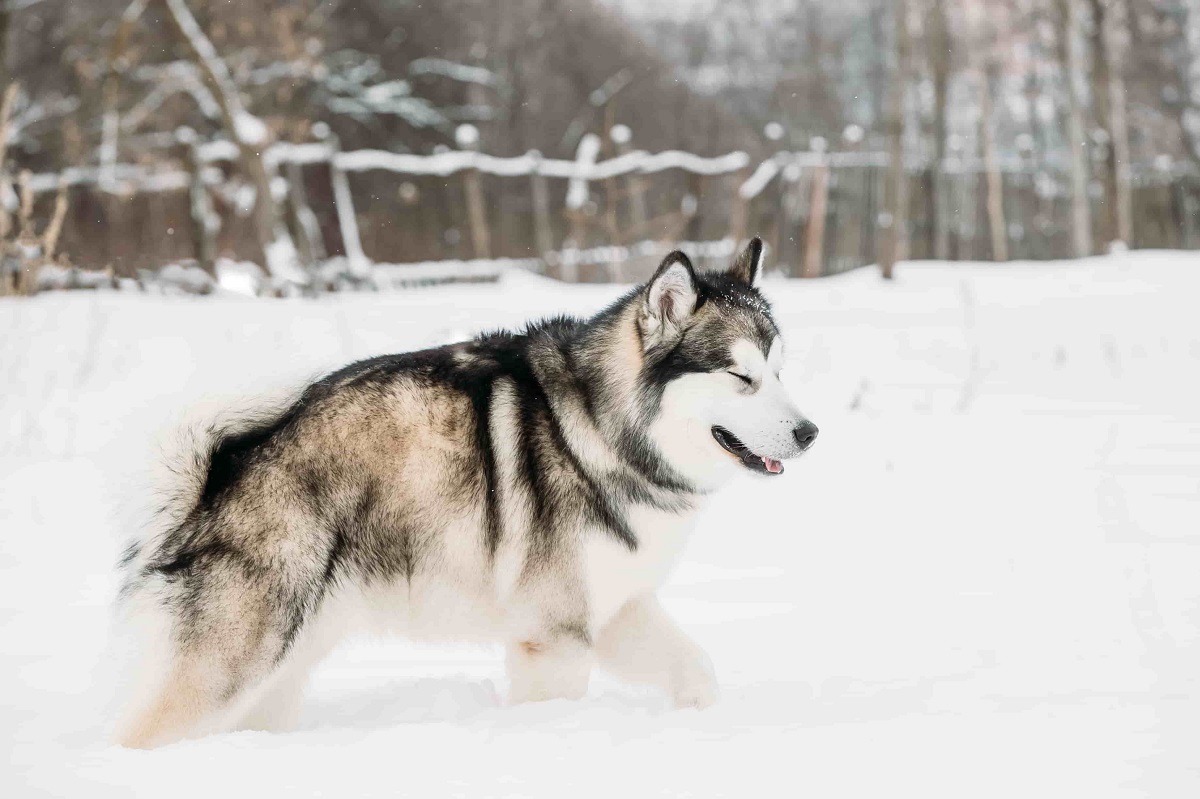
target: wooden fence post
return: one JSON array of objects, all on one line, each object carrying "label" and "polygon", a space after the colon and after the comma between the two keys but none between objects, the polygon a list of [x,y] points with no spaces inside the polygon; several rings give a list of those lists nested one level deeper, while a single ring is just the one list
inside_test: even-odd
[{"label": "wooden fence post", "polygon": [[294,161],[289,161],[286,165],[288,192],[288,202],[290,214],[295,226],[299,253],[304,263],[311,268],[327,257],[319,222],[309,203],[304,182],[303,165]]},{"label": "wooden fence post", "polygon": [[534,222],[535,243],[540,256],[544,259],[546,255],[554,250],[547,179],[541,170],[543,157],[540,151],[534,150],[528,154],[533,162],[531,173],[531,188]]},{"label": "wooden fence post", "polygon": [[204,165],[199,152],[197,134],[191,128],[181,127],[176,132],[176,140],[179,144],[190,175],[189,190],[189,206],[194,254],[199,267],[215,278],[216,243],[215,237],[218,227],[204,180]]},{"label": "wooden fence post", "polygon": [[697,173],[688,173],[688,194],[684,197],[685,202],[684,206],[687,218],[685,235],[688,241],[700,241],[702,237],[702,218],[700,214],[700,204],[704,190],[705,176]]},{"label": "wooden fence post", "polygon": [[[603,180],[604,200],[604,225],[607,229],[610,246],[606,267],[608,283],[621,283],[621,270],[623,263],[620,247],[624,242],[617,216],[619,190],[616,187],[616,179],[611,177]],[[610,152],[614,154],[620,149],[619,141],[624,137],[628,141],[629,132],[626,126],[613,126],[614,106],[610,103],[605,103],[605,127],[611,148]]]},{"label": "wooden fence post", "polygon": [[733,192],[731,203],[730,236],[736,244],[740,244],[747,236],[749,209],[749,201],[741,194],[741,188],[749,178],[752,173],[749,166],[735,173]]},{"label": "wooden fence post", "polygon": [[336,135],[330,133],[327,138],[330,152],[329,158],[331,182],[334,203],[350,275],[359,279],[368,278],[370,271],[370,264],[363,250],[351,191],[346,173],[338,163],[340,144]]},{"label": "wooden fence post", "polygon": [[[566,200],[566,212],[570,225],[570,235],[573,247],[577,251],[582,250],[586,245],[588,223],[587,216],[595,207],[590,198],[590,179],[587,174],[595,164],[603,143],[596,134],[588,133],[581,138],[576,150],[575,164],[579,175],[570,179]],[[567,282],[578,282],[578,264],[573,256],[562,260],[560,278]]]},{"label": "wooden fence post", "polygon": [[[472,167],[464,170],[464,185],[467,204],[468,220],[475,258],[486,259],[491,257],[490,238],[483,195],[481,177],[478,169]],[[478,153],[479,137],[478,130],[472,125],[464,124],[457,127],[455,134],[456,141],[460,149]]]},{"label": "wooden fence post", "polygon": [[821,159],[814,170],[812,182],[812,192],[807,225],[802,277],[809,278],[819,277],[822,272],[822,258],[824,250],[824,239],[829,181],[829,167],[824,155],[824,145],[814,142],[814,149]]},{"label": "wooden fence post", "polygon": [[1187,174],[1177,174],[1174,183],[1176,190],[1177,197],[1176,201],[1180,211],[1182,221],[1181,230],[1182,249],[1192,249],[1197,246],[1196,237],[1197,218],[1200,214],[1200,204],[1194,191],[1196,184]]},{"label": "wooden fence post", "polygon": [[799,277],[802,273],[804,255],[800,245],[802,231],[807,228],[809,221],[808,216],[811,193],[806,190],[811,182],[802,165],[804,155],[797,151],[781,172],[780,181],[785,191],[781,216],[784,220],[785,229],[790,232],[786,239],[781,235],[775,261],[782,268],[786,262],[786,274],[790,277]]},{"label": "wooden fence post", "polygon": [[[632,230],[637,231],[637,235],[644,235],[646,223],[648,218],[645,202],[645,181],[638,170],[633,170],[627,175],[626,188],[629,198],[630,221]],[[626,155],[632,151],[632,132],[628,126],[622,125],[613,126],[610,136],[617,147],[619,155]]]}]

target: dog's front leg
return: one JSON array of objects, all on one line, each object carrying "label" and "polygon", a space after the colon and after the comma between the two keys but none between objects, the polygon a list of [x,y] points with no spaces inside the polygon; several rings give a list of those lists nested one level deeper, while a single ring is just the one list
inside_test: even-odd
[{"label": "dog's front leg", "polygon": [[514,703],[541,701],[553,699],[578,699],[586,695],[593,661],[593,652],[584,625],[568,625],[563,628],[546,632],[508,645],[506,656],[506,668],[510,681],[509,702]]},{"label": "dog's front leg", "polygon": [[656,596],[650,594],[630,600],[602,630],[595,648],[600,665],[608,671],[630,682],[652,684],[662,687],[672,698],[677,708],[705,708],[717,701],[719,693],[711,662],[706,653],[676,625],[661,606]]}]

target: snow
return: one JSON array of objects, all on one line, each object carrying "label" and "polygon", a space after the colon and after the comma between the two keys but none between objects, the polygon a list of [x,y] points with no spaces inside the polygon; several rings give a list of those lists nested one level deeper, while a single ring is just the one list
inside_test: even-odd
[{"label": "snow", "polygon": [[[327,143],[276,143],[263,150],[264,161],[271,169],[283,163],[314,164],[335,160],[338,167],[347,172],[379,170],[401,174],[447,176],[469,169],[506,178],[536,174],[573,181],[573,185],[610,179],[633,173],[650,174],[674,168],[701,175],[714,176],[736,173],[750,165],[750,157],[742,150],[711,157],[675,150],[651,153],[637,149],[599,162],[600,140],[594,133],[581,138],[577,160],[547,159],[533,151],[521,156],[499,157],[471,150],[447,150],[424,155],[367,149],[336,153]],[[814,152],[781,152],[761,162],[739,191],[748,200],[762,191],[784,166],[811,167],[821,164],[832,166],[878,166],[886,164],[886,154],[861,152],[823,154]],[[178,181],[187,182],[184,173],[171,173],[170,183],[135,164],[110,164],[113,175],[143,191],[170,191]],[[240,157],[237,145],[219,138],[199,145],[200,158],[204,163],[233,162]],[[96,168],[69,168],[63,172],[73,184],[97,182]],[[35,192],[57,186],[57,174],[34,175]],[[469,146],[479,135],[474,125],[464,124],[456,128],[467,136],[459,146]],[[239,117],[246,125],[238,134],[266,133],[253,127],[262,121],[249,116]]]},{"label": "snow", "polygon": [[[682,151],[665,151],[657,153],[634,151],[600,162],[595,161],[601,142],[595,134],[588,134],[580,141],[579,156],[575,161],[539,158],[534,153],[513,157],[496,157],[470,150],[448,151],[427,155],[405,154],[379,150],[359,150],[335,154],[338,166],[347,171],[385,170],[405,174],[424,174],[446,176],[471,167],[490,174],[509,177],[533,174],[535,170],[548,177],[565,178],[576,182],[604,180],[635,172],[651,173],[668,169],[682,169],[704,175],[717,175],[735,172],[747,165],[749,158],[744,152],[736,152],[714,157],[705,157]],[[290,145],[277,151],[278,145],[268,150],[268,159],[274,161],[300,159],[307,163],[329,158],[329,153],[308,145]],[[222,160],[229,155],[224,149],[215,147],[204,152],[215,160]]]},{"label": "snow", "polygon": [[746,200],[752,199],[760,194],[778,173],[780,168],[779,159],[773,158],[765,160],[759,164],[751,175],[739,188],[739,196]]},{"label": "snow", "polygon": [[251,297],[256,296],[260,291],[266,277],[261,267],[252,262],[220,258],[214,265],[219,288],[225,291]]},{"label": "snow", "polygon": [[483,67],[473,66],[433,57],[424,57],[412,61],[409,65],[408,70],[410,75],[436,75],[467,83],[473,83],[486,86],[493,86],[497,84],[497,77],[492,71]]},{"label": "snow", "polygon": [[460,124],[455,131],[455,141],[462,149],[474,149],[479,141],[479,131],[474,125],[468,124]]},{"label": "snow", "polygon": [[130,530],[109,518],[115,504],[142,498],[131,475],[154,456],[154,439],[189,407],[296,380],[368,355],[431,345],[549,313],[597,311],[623,288],[560,284],[515,272],[490,285],[468,284],[380,294],[338,294],[312,301],[75,292],[0,300],[0,372],[7,390],[0,392],[0,601],[5,657],[0,663],[0,736],[11,760],[0,772],[0,796],[317,796],[1090,797],[1200,795],[1200,582],[1200,330],[1193,311],[1200,284],[1196,254],[1131,252],[1066,264],[902,264],[892,285],[865,269],[821,281],[763,283],[789,340],[784,378],[822,432],[812,453],[774,481],[747,478],[718,495],[663,595],[665,605],[714,658],[724,698],[707,711],[671,711],[661,696],[597,675],[585,700],[507,708],[501,655],[494,651],[380,640],[349,643],[318,671],[297,732],[219,735],[147,753],[108,748],[94,737],[104,694],[96,687],[119,546]]},{"label": "snow", "polygon": [[276,236],[265,248],[266,268],[271,277],[279,281],[292,284],[302,285],[309,282],[309,278],[305,273],[300,263],[298,254],[291,238],[284,229],[276,230]]},{"label": "snow", "polygon": [[246,111],[240,111],[234,117],[234,125],[237,138],[243,144],[249,146],[264,146],[269,135],[266,125],[259,119]]},{"label": "snow", "polygon": [[[34,194],[56,192],[63,181],[69,186],[83,186],[94,187],[103,192],[119,194],[170,192],[186,190],[190,186],[191,176],[187,171],[144,167],[132,164],[117,163],[91,167],[69,167],[58,173],[42,173],[31,175],[29,186]],[[208,185],[221,185],[225,179],[217,168],[205,169],[203,177]]]},{"label": "snow", "polygon": [[521,270],[532,272],[540,270],[543,266],[541,259],[494,258],[490,259],[446,260],[397,264],[374,263],[370,267],[371,278],[380,289],[398,288],[456,281],[493,281],[510,272]]},{"label": "snow", "polygon": [[647,258],[661,258],[673,250],[681,249],[699,262],[699,259],[732,258],[737,243],[729,238],[708,241],[667,242],[660,240],[644,240],[628,246],[608,245],[582,249],[569,247],[557,252],[547,253],[547,261],[572,265],[619,264]]},{"label": "snow", "polygon": [[174,61],[164,64],[145,65],[134,70],[134,78],[149,83],[153,86],[142,99],[129,110],[121,120],[121,129],[126,132],[132,132],[153,115],[168,98],[180,93],[187,93],[197,104],[202,114],[209,119],[220,120],[220,106],[204,83],[203,78],[196,66],[191,61]]},{"label": "snow", "polygon": [[[577,148],[575,164],[580,172],[585,172],[595,167],[597,157],[602,149],[600,137],[590,132],[582,137]],[[583,208],[589,199],[589,187],[587,179],[580,177],[570,179],[564,205],[569,209],[575,211]],[[544,169],[548,164],[543,161],[541,165]]]},{"label": "snow", "polygon": [[448,121],[445,115],[429,101],[412,95],[410,83],[404,80],[390,80],[368,86],[355,80],[353,72],[343,76],[329,75],[324,84],[334,94],[325,100],[326,105],[331,111],[364,119],[380,114],[398,116],[416,128],[445,126]]}]

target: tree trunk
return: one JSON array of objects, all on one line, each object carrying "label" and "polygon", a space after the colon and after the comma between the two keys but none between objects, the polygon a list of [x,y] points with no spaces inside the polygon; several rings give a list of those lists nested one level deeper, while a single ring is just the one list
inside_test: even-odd
[{"label": "tree trunk", "polygon": [[1065,92],[1067,124],[1067,136],[1070,146],[1071,175],[1072,179],[1072,231],[1073,253],[1075,257],[1086,257],[1092,253],[1091,215],[1088,188],[1090,172],[1087,154],[1079,82],[1081,78],[1081,66],[1079,49],[1075,39],[1078,22],[1074,0],[1055,0],[1058,14],[1058,50]]},{"label": "tree trunk", "polygon": [[272,175],[263,157],[269,143],[268,130],[264,124],[246,110],[227,67],[183,0],[160,0],[165,9],[168,22],[185,45],[218,103],[226,133],[238,148],[240,165],[255,189],[255,202],[253,216],[257,237],[263,253],[264,262],[273,277],[292,283],[306,283],[308,278],[299,267],[294,243],[288,233],[285,220],[272,194]]},{"label": "tree trunk", "polygon": [[1101,231],[1102,240],[1107,244],[1117,240],[1128,243],[1131,237],[1128,168],[1129,144],[1125,121],[1124,87],[1119,67],[1114,60],[1110,33],[1113,23],[1110,0],[1088,0],[1092,16],[1092,24],[1089,36],[1092,57],[1093,99],[1098,124],[1107,134],[1102,176],[1105,208],[1102,218]]},{"label": "tree trunk", "polygon": [[890,143],[890,157],[886,185],[886,207],[890,223],[885,232],[886,238],[881,255],[881,272],[885,279],[893,279],[896,263],[904,259],[907,253],[907,182],[904,164],[905,100],[908,81],[911,41],[908,23],[908,0],[896,0],[894,5],[896,18],[896,61],[893,71],[886,128]]},{"label": "tree trunk", "polygon": [[4,91],[11,79],[8,67],[8,59],[9,49],[8,44],[11,19],[11,13],[8,2],[0,6],[0,92]]},{"label": "tree trunk", "polygon": [[1183,57],[1178,59],[1177,73],[1180,80],[1182,99],[1178,106],[1178,123],[1184,148],[1195,165],[1200,166],[1200,126],[1194,124],[1200,117],[1200,109],[1197,102],[1197,88],[1200,83],[1200,0],[1184,0],[1181,30]]},{"label": "tree trunk", "polygon": [[982,145],[987,193],[987,209],[991,246],[991,258],[996,261],[1008,261],[1007,230],[1003,205],[1003,182],[999,166],[994,133],[992,127],[993,103],[993,82],[997,69],[995,63],[988,63],[983,71],[981,78],[980,127],[980,140]]},{"label": "tree trunk", "polygon": [[1092,27],[1090,33],[1092,45],[1092,95],[1096,104],[1097,122],[1109,136],[1104,151],[1104,221],[1100,232],[1106,245],[1116,240],[1128,243],[1133,237],[1130,227],[1129,170],[1129,134],[1126,124],[1126,103],[1124,99],[1124,81],[1114,51],[1111,32],[1117,21],[1114,15],[1116,9],[1109,0],[1088,0],[1092,13]]},{"label": "tree trunk", "polygon": [[933,255],[935,259],[946,261],[949,257],[949,234],[948,213],[950,204],[945,189],[945,164],[948,133],[947,113],[948,91],[952,66],[951,61],[952,42],[945,11],[945,0],[932,0],[929,39],[929,55],[931,62],[934,97],[933,120],[934,157],[933,164],[932,208],[934,239]]}]

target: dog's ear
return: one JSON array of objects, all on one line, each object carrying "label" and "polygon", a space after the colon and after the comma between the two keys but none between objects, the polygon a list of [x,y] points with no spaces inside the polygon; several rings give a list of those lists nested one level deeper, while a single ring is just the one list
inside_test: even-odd
[{"label": "dog's ear", "polygon": [[666,256],[644,290],[643,310],[640,321],[644,348],[648,349],[664,342],[671,341],[678,335],[683,324],[690,314],[695,310],[698,298],[698,288],[693,265],[684,253],[676,251]]},{"label": "dog's ear", "polygon": [[759,236],[751,239],[746,248],[736,257],[728,271],[729,276],[750,286],[754,286],[762,271],[763,243]]}]

